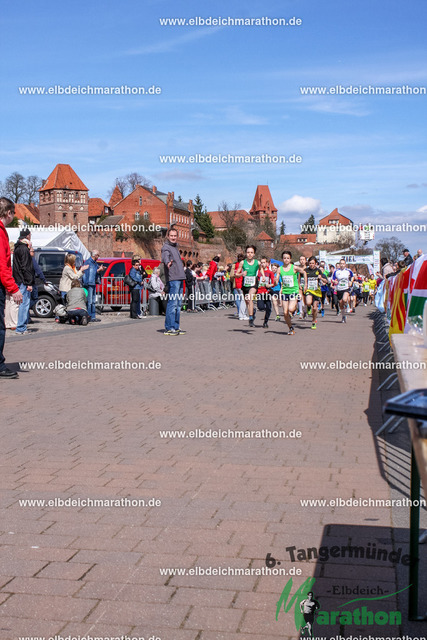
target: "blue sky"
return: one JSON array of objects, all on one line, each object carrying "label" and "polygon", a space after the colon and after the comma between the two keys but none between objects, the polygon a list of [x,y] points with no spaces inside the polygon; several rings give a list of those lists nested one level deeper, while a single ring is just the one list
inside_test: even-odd
[{"label": "blue sky", "polygon": [[[199,193],[209,209],[215,209],[222,200],[250,209],[256,185],[268,183],[288,232],[296,232],[311,212],[317,219],[336,208],[356,222],[401,223],[423,223],[427,220],[426,96],[302,96],[298,87],[344,85],[427,86],[425,30],[427,7],[425,1],[377,3],[363,0],[356,3],[300,1],[233,2],[197,3],[192,1],[86,2],[76,1],[59,9],[58,2],[34,3],[27,1],[3,7],[0,61],[3,83],[0,143],[0,180],[13,171],[46,177],[58,162],[71,164],[90,190],[90,196],[106,197],[116,177],[137,170],[164,191],[172,190],[186,200]],[[300,154],[304,160],[298,165],[165,165],[159,163],[159,154],[195,154]],[[161,86],[161,96],[21,96],[17,87],[57,85],[136,86]],[[158,18],[195,16],[272,17],[300,17],[303,25],[296,27],[162,27]],[[396,233],[414,253],[419,247],[427,249],[427,235]]]}]

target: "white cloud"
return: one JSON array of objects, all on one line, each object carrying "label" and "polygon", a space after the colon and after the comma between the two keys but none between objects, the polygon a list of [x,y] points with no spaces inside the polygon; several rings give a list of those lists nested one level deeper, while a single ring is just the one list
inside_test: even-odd
[{"label": "white cloud", "polygon": [[417,213],[427,214],[427,205],[425,205],[416,210],[416,214]]},{"label": "white cloud", "polygon": [[278,208],[279,215],[305,215],[310,216],[311,214],[316,215],[322,212],[321,204],[320,200],[305,196],[295,195],[280,204]]}]

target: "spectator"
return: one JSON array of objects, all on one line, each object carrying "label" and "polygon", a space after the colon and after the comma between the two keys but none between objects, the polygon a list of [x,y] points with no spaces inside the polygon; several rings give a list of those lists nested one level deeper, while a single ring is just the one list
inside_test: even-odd
[{"label": "spectator", "polygon": [[[15,331],[18,323],[18,315],[19,305],[15,303],[13,296],[6,291],[5,316],[5,323],[6,329]],[[11,262],[13,265],[13,255],[15,243],[11,241],[9,243],[11,258]]]},{"label": "spectator", "polygon": [[88,292],[87,309],[92,322],[100,322],[101,320],[96,318],[96,285],[101,283],[101,272],[105,270],[104,266],[98,266],[97,262],[99,258],[99,254],[98,250],[93,250],[89,259],[84,262],[84,266],[88,265],[88,269],[84,271],[82,282]]},{"label": "spectator", "polygon": [[248,320],[246,305],[244,298],[242,289],[243,279],[243,275],[236,277],[235,274],[236,270],[239,268],[240,262],[244,260],[245,256],[241,252],[237,256],[236,262],[232,268],[230,276],[233,281],[233,290],[235,302],[237,309],[239,320]]},{"label": "spectator", "polygon": [[394,268],[393,266],[386,257],[382,257],[384,258],[381,258],[381,273],[377,273],[376,275],[384,279],[385,279],[391,276],[394,272]]},{"label": "spectator", "polygon": [[28,333],[27,325],[31,294],[35,277],[34,269],[29,247],[31,240],[31,231],[27,228],[21,230],[19,237],[14,250],[13,271],[13,277],[18,286],[23,298],[23,301],[19,308],[18,315],[18,321],[16,331],[16,335],[24,335]]},{"label": "spectator", "polygon": [[165,286],[162,280],[160,275],[161,271],[160,267],[154,267],[149,283],[150,291],[149,297],[158,298],[161,311],[164,313],[166,309],[166,303],[164,290]]},{"label": "spectator", "polygon": [[404,249],[403,253],[404,257],[403,261],[404,261],[406,266],[410,266],[412,264],[413,260],[408,249]]},{"label": "spectator", "polygon": [[417,252],[417,257],[421,257],[423,255],[423,251],[422,249],[418,249]]},{"label": "spectator", "polygon": [[74,279],[71,284],[71,288],[66,295],[66,309],[70,323],[71,324],[87,325],[89,320],[89,315],[87,311],[87,302],[85,293],[78,279]]},{"label": "spectator", "polygon": [[192,268],[192,261],[188,259],[186,263],[185,274],[185,282],[186,286],[185,297],[185,302],[187,306],[187,311],[194,311],[195,307],[194,302],[194,290],[195,274]]},{"label": "spectator", "polygon": [[134,256],[132,260],[132,267],[128,275],[137,283],[132,287],[131,292],[130,318],[135,319],[141,319],[144,317],[141,310],[141,291],[143,288],[143,280],[147,275],[141,264],[141,260],[138,256]]},{"label": "spectator", "polygon": [[38,299],[38,284],[36,280],[40,280],[43,284],[47,284],[47,281],[35,257],[35,252],[31,245],[30,249],[30,253],[32,260],[34,270],[35,274],[35,278],[33,284],[33,286],[30,298],[30,306],[28,316],[28,324],[33,323],[33,321],[30,316],[30,310],[34,309]]},{"label": "spectator", "polygon": [[62,272],[61,279],[59,284],[59,288],[63,302],[67,301],[66,300],[66,295],[71,288],[72,282],[76,280],[81,280],[83,273],[89,269],[89,264],[82,265],[81,269],[77,270],[75,265],[76,261],[76,255],[68,252],[65,258],[64,267]]},{"label": "spectator", "polygon": [[161,250],[161,260],[165,267],[165,273],[169,296],[167,304],[164,335],[178,335],[187,333],[180,328],[180,315],[182,299],[183,285],[185,278],[185,273],[181,258],[177,244],[178,235],[176,229],[172,228],[169,231],[168,236]]},{"label": "spectator", "polygon": [[12,222],[15,214],[15,206],[12,201],[7,198],[1,197],[0,200],[0,378],[7,379],[14,379],[18,378],[18,374],[6,367],[3,353],[4,349],[6,329],[5,326],[5,311],[6,293],[11,296],[15,304],[21,304],[23,300],[23,296],[18,285],[15,281],[12,274],[10,247],[7,232],[5,227]]}]

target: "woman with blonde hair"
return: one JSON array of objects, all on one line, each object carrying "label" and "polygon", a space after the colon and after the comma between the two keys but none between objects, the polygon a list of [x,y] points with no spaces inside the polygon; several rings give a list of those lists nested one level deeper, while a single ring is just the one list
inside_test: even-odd
[{"label": "woman with blonde hair", "polygon": [[66,301],[66,295],[71,288],[72,282],[76,280],[80,280],[83,275],[83,272],[89,268],[89,265],[83,265],[78,271],[75,265],[76,261],[76,257],[73,253],[68,253],[65,257],[65,262],[60,281],[59,285],[59,289],[63,300]]}]

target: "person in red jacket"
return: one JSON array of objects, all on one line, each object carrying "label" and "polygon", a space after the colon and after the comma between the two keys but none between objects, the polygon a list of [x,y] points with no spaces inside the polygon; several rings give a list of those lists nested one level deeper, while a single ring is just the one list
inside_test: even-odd
[{"label": "person in red jacket", "polygon": [[7,379],[17,379],[19,375],[6,367],[3,352],[4,348],[6,331],[5,322],[5,310],[6,294],[10,294],[16,304],[20,304],[23,299],[18,286],[12,275],[11,258],[8,234],[5,227],[12,222],[15,214],[15,206],[13,202],[7,198],[1,196],[0,201],[0,378]]}]

